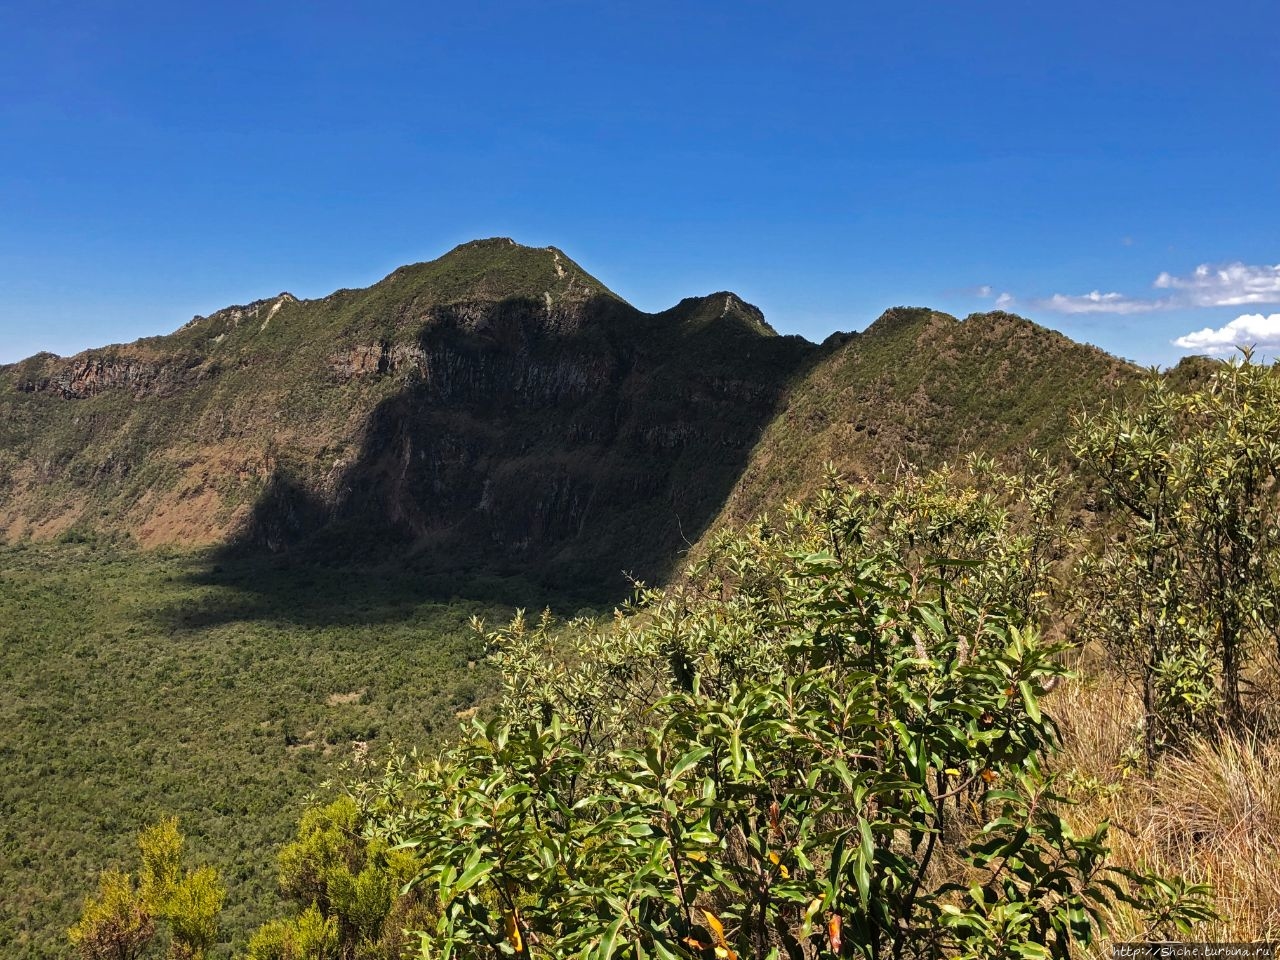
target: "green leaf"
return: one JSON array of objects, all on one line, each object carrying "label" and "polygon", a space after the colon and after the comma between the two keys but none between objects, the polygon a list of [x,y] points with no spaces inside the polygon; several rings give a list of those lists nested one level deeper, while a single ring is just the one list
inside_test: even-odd
[{"label": "green leaf", "polygon": [[712,752],[712,748],[707,746],[698,746],[686,753],[673,767],[668,776],[668,781],[678,780],[682,775],[706,757]]},{"label": "green leaf", "polygon": [[1025,708],[1033,721],[1037,723],[1041,722],[1041,713],[1037,699],[1028,681],[1024,680],[1018,684],[1022,697]]},{"label": "green leaf", "polygon": [[600,945],[596,953],[600,960],[608,960],[614,955],[624,918],[619,916],[607,927],[601,939]]},{"label": "green leaf", "polygon": [[495,869],[496,863],[482,860],[474,864],[464,871],[453,886],[452,895],[457,896],[471,888]]}]

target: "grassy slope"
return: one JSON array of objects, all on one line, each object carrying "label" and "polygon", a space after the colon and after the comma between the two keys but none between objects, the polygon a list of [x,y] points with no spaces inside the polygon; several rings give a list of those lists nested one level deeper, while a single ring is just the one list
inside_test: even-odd
[{"label": "grassy slope", "polygon": [[[1048,701],[1049,708],[1062,725],[1065,752],[1057,764],[1068,776],[1068,795],[1080,805],[1069,810],[1070,819],[1080,828],[1107,820],[1114,863],[1129,868],[1184,876],[1188,881],[1213,885],[1219,918],[1194,930],[1195,941],[1220,943],[1274,941],[1280,933],[1280,795],[1275,774],[1280,765],[1280,744],[1268,737],[1194,743],[1185,755],[1169,754],[1160,759],[1153,779],[1127,770],[1142,715],[1141,692],[1116,676],[1105,663],[1085,660],[1079,676]],[[1142,937],[1142,923],[1132,910],[1120,906],[1111,920],[1113,942],[1121,943]],[[1276,676],[1260,677],[1260,688],[1275,702]],[[1109,942],[1102,942],[1088,956],[1111,957]]]},{"label": "grassy slope", "polygon": [[796,385],[786,406],[765,431],[749,465],[726,504],[721,521],[742,521],[787,498],[807,494],[821,482],[823,463],[830,462],[851,478],[875,478],[905,465],[927,468],[977,450],[995,456],[1020,456],[1031,446],[1057,458],[1065,455],[1064,441],[1074,413],[1097,405],[1134,376],[1137,370],[1122,361],[1016,316],[1004,313],[976,314],[962,322],[946,314],[919,308],[894,308],[860,334],[832,336],[825,346],[826,353]]}]

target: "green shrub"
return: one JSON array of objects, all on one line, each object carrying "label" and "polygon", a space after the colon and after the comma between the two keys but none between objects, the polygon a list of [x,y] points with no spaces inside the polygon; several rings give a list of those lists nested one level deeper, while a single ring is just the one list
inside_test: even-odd
[{"label": "green shrub", "polygon": [[1036,630],[1058,545],[1048,523],[1020,535],[1015,518],[1053,510],[1053,483],[1024,483],[979,464],[975,475],[948,472],[909,480],[887,496],[834,484],[813,504],[718,541],[681,586],[642,596],[635,609],[606,625],[515,622],[488,637],[505,680],[505,711],[434,763],[399,762],[357,792],[369,834],[411,849],[422,865],[413,883],[431,913],[421,935],[423,956],[655,957],[1063,957],[1095,936],[1108,905],[1123,900],[1146,913],[1155,936],[1210,915],[1206,889],[1108,868],[1105,824],[1079,835],[1067,826],[1045,760],[1057,747],[1057,729],[1041,700],[1064,673],[1058,645],[1042,642]]},{"label": "green shrub", "polygon": [[128,874],[113,870],[102,873],[98,895],[87,899],[80,919],[69,931],[69,937],[80,954],[88,960],[132,960],[145,954],[159,930],[168,929],[168,956],[174,960],[201,960],[216,941],[225,889],[216,871],[206,865],[185,872],[182,866],[184,842],[175,819],[166,819],[142,831],[138,839],[141,863],[136,883]]},{"label": "green shrub", "polygon": [[343,795],[323,806],[312,807],[304,814],[295,839],[284,847],[279,856],[280,890],[302,908],[293,919],[269,921],[254,934],[249,947],[249,960],[328,960],[334,958],[369,960],[392,960],[402,954],[405,941],[404,927],[415,914],[419,896],[401,892],[421,867],[416,857],[407,851],[390,849],[386,840],[368,836],[368,816],[352,797]]},{"label": "green shrub", "polygon": [[1183,746],[1194,735],[1213,735],[1224,729],[1238,733],[1253,725],[1256,712],[1246,698],[1249,664],[1271,652],[1280,633],[1280,517],[1275,485],[1280,478],[1280,373],[1272,366],[1255,364],[1247,353],[1240,361],[1219,365],[1193,389],[1178,390],[1168,377],[1152,374],[1136,401],[1083,419],[1072,450],[1100,483],[1103,499],[1116,508],[1109,536],[1081,564],[1081,634],[1100,642],[1116,665],[1140,684],[1145,716],[1143,742],[1148,769],[1161,749]]}]

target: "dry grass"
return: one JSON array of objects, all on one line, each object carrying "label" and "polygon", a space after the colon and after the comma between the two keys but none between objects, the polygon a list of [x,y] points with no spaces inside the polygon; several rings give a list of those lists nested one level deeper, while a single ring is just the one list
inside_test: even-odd
[{"label": "dry grass", "polygon": [[[1080,826],[1110,820],[1114,860],[1117,865],[1183,876],[1192,881],[1213,884],[1217,895],[1216,906],[1223,919],[1199,927],[1194,938],[1210,942],[1280,939],[1280,743],[1255,740],[1198,742],[1181,755],[1161,757],[1153,777],[1122,773],[1121,762],[1134,737],[1141,712],[1137,697],[1116,678],[1085,670],[1085,678],[1063,686],[1051,705],[1064,733],[1063,769],[1071,775],[1073,796],[1080,802],[1071,817]],[[1123,908],[1112,917],[1112,936],[1119,941],[1142,935],[1137,917]],[[1102,944],[1097,955],[1109,956],[1109,944]]]}]

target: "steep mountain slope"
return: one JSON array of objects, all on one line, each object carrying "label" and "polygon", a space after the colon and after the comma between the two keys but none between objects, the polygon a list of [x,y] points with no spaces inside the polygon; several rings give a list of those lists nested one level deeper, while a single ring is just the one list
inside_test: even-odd
[{"label": "steep mountain slope", "polygon": [[407,552],[425,567],[532,575],[551,586],[589,583],[613,594],[625,586],[624,572],[659,580],[717,516],[739,518],[816,482],[824,459],[862,476],[905,462],[926,463],[976,448],[999,452],[1058,442],[1075,407],[1106,394],[1128,368],[1110,357],[1008,314],[979,315],[963,322],[928,310],[892,309],[864,333],[834,336],[821,346],[775,334],[758,311],[728,292],[688,299],[658,315],[638,312],[554,248],[533,249],[502,239],[468,243],[431,262],[401,268],[374,286],[302,302],[288,293],[196,319],[175,333],[63,359],[45,354],[0,370],[0,533],[6,539],[126,533],[143,545],[232,543],[275,551],[307,548],[337,560]]},{"label": "steep mountain slope", "polygon": [[741,521],[784,499],[812,491],[821,481],[825,462],[852,478],[872,478],[903,466],[928,467],[975,452],[1014,459],[1033,447],[1055,458],[1065,457],[1065,440],[1074,414],[1094,406],[1133,379],[1137,371],[1132,365],[1017,316],[1002,312],[975,314],[963,320],[928,309],[899,307],[887,311],[862,333],[834,335],[825,342],[822,356],[792,388],[785,408],[767,428],[725,506],[721,521]]},{"label": "steep mountain slope", "polygon": [[778,337],[758,312],[729,293],[690,299],[661,314],[645,315],[615,296],[560,252],[494,240],[469,243],[430,263],[402,268],[371,288],[303,302],[287,294],[198,318],[171,335],[63,359],[44,354],[0,371],[0,525],[7,540],[92,531],[126,531],[144,545],[237,542],[279,551],[306,543],[343,556],[395,546],[434,566],[505,572],[535,571],[551,583],[586,577],[622,587],[622,571],[660,577],[675,552],[714,517],[790,380],[818,350],[801,339]]}]

